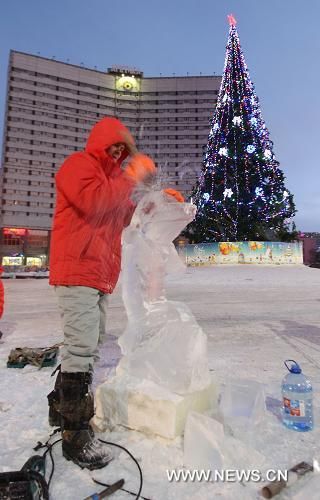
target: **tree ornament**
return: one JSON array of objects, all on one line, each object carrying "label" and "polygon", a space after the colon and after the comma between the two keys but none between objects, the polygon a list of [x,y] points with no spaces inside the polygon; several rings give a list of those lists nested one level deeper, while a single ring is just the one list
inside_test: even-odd
[{"label": "tree ornament", "polygon": [[264,152],[264,158],[269,159],[273,158],[272,157],[272,152],[268,149],[267,148]]},{"label": "tree ornament", "polygon": [[233,121],[233,124],[237,126],[240,126],[242,121],[241,117],[239,116],[235,116],[232,121]]},{"label": "tree ornament", "polygon": [[203,196],[202,196],[205,201],[208,201],[210,197],[209,193],[204,193]]},{"label": "tree ornament", "polygon": [[223,147],[219,149],[219,155],[222,156],[226,156],[227,158],[228,154],[228,151],[226,147]]},{"label": "tree ornament", "polygon": [[257,126],[257,122],[258,123],[256,118],[254,117],[250,119],[251,126],[252,124],[255,128]]},{"label": "tree ornament", "polygon": [[230,188],[226,188],[223,193],[224,197],[224,199],[227,198],[231,198],[231,197],[233,193],[232,189]]}]

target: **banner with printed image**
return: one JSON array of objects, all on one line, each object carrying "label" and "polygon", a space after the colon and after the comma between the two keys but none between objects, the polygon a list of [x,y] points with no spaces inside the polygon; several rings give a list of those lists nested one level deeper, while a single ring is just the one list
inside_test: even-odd
[{"label": "banner with printed image", "polygon": [[188,266],[196,267],[220,264],[270,264],[274,265],[295,264],[303,264],[303,253],[302,242],[287,243],[279,242],[243,241],[245,242],[223,242],[195,244],[177,248],[178,253]]}]

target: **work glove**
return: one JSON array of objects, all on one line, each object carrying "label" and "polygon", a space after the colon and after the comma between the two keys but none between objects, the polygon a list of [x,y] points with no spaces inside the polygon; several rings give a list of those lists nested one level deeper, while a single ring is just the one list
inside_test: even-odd
[{"label": "work glove", "polygon": [[164,188],[164,193],[175,198],[177,202],[181,202],[181,203],[185,201],[183,196],[179,191],[169,188],[165,189]]},{"label": "work glove", "polygon": [[156,168],[154,163],[152,159],[144,154],[138,153],[131,157],[131,159],[128,165],[125,170],[125,175],[129,178],[136,183],[140,183],[144,181],[148,177],[154,175],[156,172]]}]

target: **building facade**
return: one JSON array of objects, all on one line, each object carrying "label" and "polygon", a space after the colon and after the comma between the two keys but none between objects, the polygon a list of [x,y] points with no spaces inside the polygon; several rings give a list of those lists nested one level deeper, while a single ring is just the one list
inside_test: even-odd
[{"label": "building facade", "polygon": [[1,216],[0,256],[4,265],[47,266],[49,257],[50,231],[55,202],[54,181],[55,173],[65,158],[75,151],[82,150],[93,124],[105,116],[116,116],[126,124],[136,139],[139,149],[152,157],[157,164],[161,186],[178,189],[188,196],[200,171],[204,146],[206,145],[209,131],[209,121],[214,111],[221,80],[220,76],[144,77],[142,72],[131,69],[113,67],[104,72],[19,52],[11,51],[9,60],[7,94],[0,184],[2,205]]}]

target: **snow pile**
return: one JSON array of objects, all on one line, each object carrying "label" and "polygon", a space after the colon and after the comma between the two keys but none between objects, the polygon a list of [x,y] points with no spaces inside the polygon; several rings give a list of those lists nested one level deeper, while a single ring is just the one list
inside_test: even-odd
[{"label": "snow pile", "polygon": [[[244,418],[233,418],[232,413],[224,420],[220,414],[204,415],[223,425],[224,436],[240,440],[246,451],[241,465],[245,469],[250,465],[260,466],[251,460],[252,448],[266,458],[266,468],[286,470],[301,461],[319,460],[320,422],[319,414],[320,398],[320,335],[319,314],[320,270],[303,267],[227,266],[219,268],[192,268],[185,274],[173,277],[167,282],[167,298],[187,303],[208,338],[209,366],[221,385],[222,393],[227,385],[232,388],[250,381],[260,384],[264,394],[265,416],[261,421],[256,417],[254,425]],[[40,347],[50,346],[62,340],[58,309],[53,291],[45,280],[6,280],[4,284],[6,294],[5,313],[0,323],[3,336],[0,341],[0,374],[1,380],[0,403],[0,471],[18,470],[30,455],[34,454],[33,448],[37,442],[46,440],[51,430],[47,422],[47,396],[53,386],[52,369],[27,366],[23,370],[6,368],[6,360],[11,349],[21,346]],[[171,441],[159,438],[150,438],[138,432],[121,429],[101,434],[101,438],[126,446],[140,462],[144,477],[143,496],[155,500],[211,500],[215,498],[246,500],[258,500],[262,484],[252,482],[168,481],[167,470],[184,468],[184,443],[181,437]],[[60,443],[53,448],[56,467],[50,490],[51,500],[72,500],[84,498],[104,488],[93,483],[92,477],[111,483],[123,477],[129,490],[138,492],[139,482],[137,468],[123,452],[105,469],[95,472],[83,470],[62,458]],[[280,383],[286,372],[283,359],[295,358],[312,381],[314,389],[315,429],[309,433],[299,433],[285,428],[278,419],[280,404]],[[110,300],[107,343],[103,346],[101,363],[95,374],[95,384],[103,382],[108,374],[113,373],[120,353],[115,341],[127,326],[120,285]],[[312,474],[303,478],[282,493],[278,500],[319,500],[320,474]],[[117,492],[114,496],[115,500],[129,500],[132,496],[124,492]],[[238,458],[238,449],[235,445],[233,455]],[[261,416],[260,409],[254,415]],[[197,453],[203,448],[197,445]]]}]

